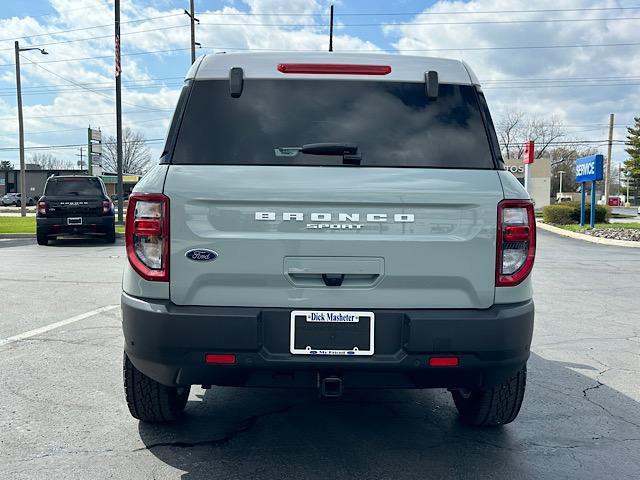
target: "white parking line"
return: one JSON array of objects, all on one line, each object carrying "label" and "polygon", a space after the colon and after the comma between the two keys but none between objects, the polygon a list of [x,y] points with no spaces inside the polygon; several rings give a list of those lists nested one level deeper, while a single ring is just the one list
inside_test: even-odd
[{"label": "white parking line", "polygon": [[120,305],[109,305],[81,314],[51,324],[10,337],[2,339],[0,339],[0,347],[12,343],[32,337],[52,330],[99,314],[105,312],[118,308]]}]

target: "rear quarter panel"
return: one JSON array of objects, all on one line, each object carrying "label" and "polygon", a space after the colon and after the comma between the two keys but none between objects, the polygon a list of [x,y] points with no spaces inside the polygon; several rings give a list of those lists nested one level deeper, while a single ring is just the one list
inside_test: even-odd
[{"label": "rear quarter panel", "polygon": [[[123,291],[131,296],[156,299],[169,299],[169,282],[153,282],[145,280],[138,275],[127,260],[124,270],[122,284]],[[156,165],[146,173],[134,188],[133,192],[156,193],[162,193],[165,179],[168,168],[168,165]]]},{"label": "rear quarter panel", "polygon": [[[506,287],[497,287],[495,295],[495,303],[500,304],[517,303],[531,299],[533,294],[532,283],[532,272],[523,282],[516,286]],[[503,189],[505,199],[529,199],[530,197],[527,191],[513,174],[505,170],[498,173]]]}]

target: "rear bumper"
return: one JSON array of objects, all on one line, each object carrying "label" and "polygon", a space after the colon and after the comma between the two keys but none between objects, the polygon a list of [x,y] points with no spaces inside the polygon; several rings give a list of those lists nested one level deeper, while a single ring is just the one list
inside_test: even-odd
[{"label": "rear bumper", "polygon": [[[114,228],[115,218],[111,215],[95,217],[82,216],[79,214],[77,216],[82,218],[82,225],[68,225],[67,217],[36,217],[38,231],[44,231],[48,235],[79,234],[83,234],[98,233],[103,234],[109,232]],[[73,218],[72,214],[70,217]]]},{"label": "rear bumper", "polygon": [[[532,300],[515,304],[497,305],[485,310],[373,310],[376,316],[375,339],[375,354],[369,357],[319,356],[293,355],[289,353],[290,310],[271,308],[177,306],[169,301],[135,298],[123,293],[121,300],[126,353],[138,369],[158,382],[168,385],[204,384],[242,386],[316,387],[320,375],[341,375],[345,387],[372,387],[427,388],[431,387],[468,388],[499,383],[519,369],[528,360],[534,320],[534,305]],[[235,365],[205,365],[205,355],[212,353],[236,354]],[[459,367],[429,367],[429,356],[457,355],[460,360]]]}]

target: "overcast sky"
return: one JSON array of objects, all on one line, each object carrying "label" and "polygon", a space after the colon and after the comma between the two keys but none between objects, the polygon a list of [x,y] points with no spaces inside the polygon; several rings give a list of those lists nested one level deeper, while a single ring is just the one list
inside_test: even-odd
[{"label": "overcast sky", "polygon": [[[482,83],[495,120],[509,107],[544,118],[559,117],[576,140],[605,141],[609,112],[616,115],[615,139],[622,140],[634,116],[640,116],[640,7],[629,1],[513,0],[482,0],[470,2],[324,0],[195,0],[200,23],[196,35],[203,48],[199,53],[261,49],[326,50],[329,3],[336,4],[335,50],[385,50],[398,54],[428,55],[464,59],[472,66]],[[113,63],[113,17],[112,0],[2,0],[0,8],[0,159],[18,163],[17,115],[15,93],[14,39],[20,39],[20,47],[41,46],[49,52],[45,57],[36,51],[21,53],[26,147],[86,144],[86,126],[100,127],[107,135],[115,131]],[[143,132],[156,158],[183,78],[190,62],[188,17],[182,13],[189,0],[122,0],[123,99],[124,125]],[[79,147],[42,150],[75,162]],[[626,159],[622,145],[614,147],[614,163]]]}]

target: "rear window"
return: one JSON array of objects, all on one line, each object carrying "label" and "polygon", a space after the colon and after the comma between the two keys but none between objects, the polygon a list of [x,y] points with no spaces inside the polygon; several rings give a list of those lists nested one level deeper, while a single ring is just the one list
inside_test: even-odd
[{"label": "rear window", "polygon": [[103,196],[103,191],[102,186],[98,178],[53,178],[48,180],[46,186],[44,194],[47,196]]},{"label": "rear window", "polygon": [[475,87],[467,85],[441,84],[437,100],[426,99],[424,83],[386,82],[373,81],[250,79],[244,81],[244,90],[239,98],[230,97],[228,80],[195,80],[179,129],[171,162],[179,164],[339,165],[343,164],[340,156],[306,154],[296,150],[304,145],[316,143],[356,144],[362,157],[361,166],[417,167],[491,169],[495,166]]}]

